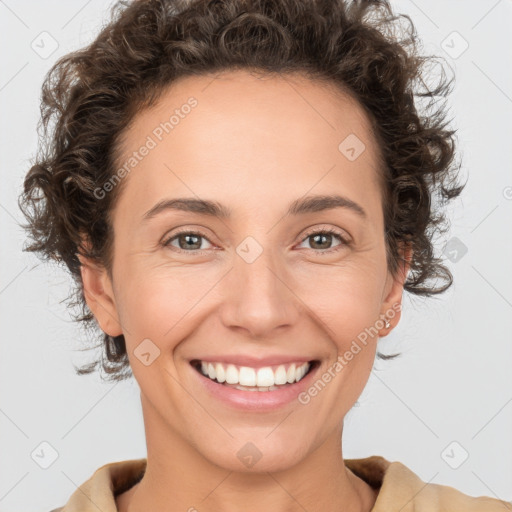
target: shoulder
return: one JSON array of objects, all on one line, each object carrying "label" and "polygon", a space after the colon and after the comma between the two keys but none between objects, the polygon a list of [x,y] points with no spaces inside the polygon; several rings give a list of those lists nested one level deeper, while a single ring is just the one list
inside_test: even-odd
[{"label": "shoulder", "polygon": [[146,465],[146,458],[141,459],[133,459],[108,463],[98,468],[92,475],[92,476],[76,489],[64,506],[52,510],[49,512],[99,512],[117,512],[115,497],[137,483],[142,477],[145,471]]},{"label": "shoulder", "polygon": [[349,459],[345,460],[346,467],[379,491],[377,499],[371,512],[385,512],[389,510],[399,509],[403,512],[439,512],[443,511],[486,512],[512,512],[512,503],[487,496],[470,496],[450,486],[422,481],[413,471],[399,461],[391,462],[380,456],[373,456],[362,459]]}]

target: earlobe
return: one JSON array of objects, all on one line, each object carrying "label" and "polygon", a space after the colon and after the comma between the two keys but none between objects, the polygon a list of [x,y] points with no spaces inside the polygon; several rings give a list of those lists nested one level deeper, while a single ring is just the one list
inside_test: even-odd
[{"label": "earlobe", "polygon": [[84,294],[87,304],[97,321],[101,329],[107,334],[111,336],[116,336],[123,334],[118,315],[112,284],[109,276],[105,268],[98,265],[78,253],[77,256],[81,264],[81,275]]}]

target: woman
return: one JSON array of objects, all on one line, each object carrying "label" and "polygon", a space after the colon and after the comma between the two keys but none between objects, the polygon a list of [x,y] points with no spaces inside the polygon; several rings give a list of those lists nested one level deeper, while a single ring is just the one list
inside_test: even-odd
[{"label": "woman", "polygon": [[[78,284],[78,302],[84,307],[81,321],[101,327],[106,358],[98,362],[111,380],[134,376],[140,386],[148,457],[102,465],[59,511],[228,510],[328,510],[367,511],[502,510],[506,503],[489,497],[470,497],[450,487],[423,482],[404,465],[378,456],[344,460],[341,447],[343,420],[366,386],[379,342],[399,323],[403,290],[426,296],[444,292],[452,283],[450,271],[434,258],[431,229],[446,219],[432,204],[435,193],[445,201],[458,196],[463,187],[455,182],[453,131],[445,130],[442,108],[426,119],[417,113],[411,86],[421,77],[423,58],[417,55],[414,38],[401,42],[383,30],[396,20],[387,2],[347,4],[341,2],[230,0],[223,2],[149,0],[117,5],[114,19],[89,47],[64,57],[53,67],[43,87],[43,116],[49,145],[27,175],[21,204],[34,242],[28,249],[64,262]],[[450,85],[443,83],[423,97],[443,96]],[[442,279],[439,287],[428,284],[432,278]],[[98,364],[79,371],[91,373]]]}]

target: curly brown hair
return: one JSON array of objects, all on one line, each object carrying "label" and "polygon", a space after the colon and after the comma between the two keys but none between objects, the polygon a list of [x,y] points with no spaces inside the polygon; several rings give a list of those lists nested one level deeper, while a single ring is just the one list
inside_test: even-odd
[{"label": "curly brown hair", "polygon": [[[41,119],[37,128],[43,132],[36,161],[27,174],[18,203],[29,223],[25,226],[32,241],[23,250],[39,252],[45,260],[63,261],[77,286],[68,300],[82,309],[74,319],[98,334],[96,322],[85,300],[77,251],[104,267],[111,277],[113,229],[110,217],[123,186],[118,186],[100,199],[94,191],[112,178],[117,163],[120,137],[138,112],[155,104],[165,88],[179,78],[236,69],[256,70],[268,74],[300,73],[311,79],[333,84],[355,97],[367,114],[383,158],[382,173],[385,232],[388,269],[395,275],[404,259],[399,249],[405,242],[414,250],[404,290],[425,297],[444,292],[453,282],[451,271],[434,255],[433,238],[435,231],[444,233],[449,225],[441,207],[449,200],[459,195],[464,187],[456,182],[458,167],[454,165],[454,130],[447,130],[445,100],[452,83],[443,72],[437,85],[429,87],[423,79],[432,72],[425,68],[437,58],[419,55],[417,31],[408,15],[394,13],[388,1],[298,0],[139,0],[114,4],[110,21],[89,46],[61,57],[49,71],[42,86]],[[123,336],[112,337],[103,332],[98,347],[102,347],[100,359],[77,370],[78,374],[91,373],[100,364],[108,380],[120,380],[132,376]],[[397,356],[377,353],[378,358],[387,359]],[[438,287],[427,283],[433,279],[442,281]],[[407,20],[409,29],[405,31],[400,21]],[[418,112],[419,102],[425,103],[423,112]],[[83,234],[91,245],[84,248]]]}]

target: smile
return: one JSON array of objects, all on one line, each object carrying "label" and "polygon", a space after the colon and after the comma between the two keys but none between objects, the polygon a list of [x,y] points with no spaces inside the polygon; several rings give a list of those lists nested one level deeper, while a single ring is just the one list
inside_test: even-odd
[{"label": "smile", "polygon": [[277,389],[281,386],[286,386],[300,381],[310,369],[313,362],[300,362],[254,368],[246,366],[240,366],[218,362],[210,362],[194,360],[190,363],[205,376],[221,384],[230,385],[235,388],[256,391],[271,391]]},{"label": "smile", "polygon": [[256,368],[212,361],[202,361],[198,359],[190,360],[190,365],[198,379],[198,393],[202,389],[212,398],[228,406],[248,411],[262,412],[275,410],[298,401],[298,395],[310,386],[316,372],[320,365],[320,360],[313,360],[305,362],[291,363]]}]

